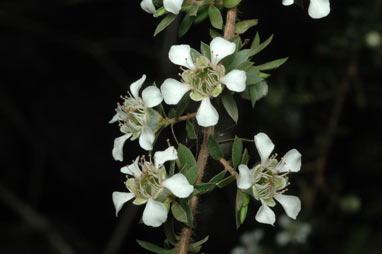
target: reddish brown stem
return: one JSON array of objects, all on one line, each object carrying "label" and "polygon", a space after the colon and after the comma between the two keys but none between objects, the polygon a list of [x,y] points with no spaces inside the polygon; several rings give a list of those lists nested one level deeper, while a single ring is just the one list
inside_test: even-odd
[{"label": "reddish brown stem", "polygon": [[222,158],[219,160],[220,162],[231,175],[235,176],[235,178],[238,178],[239,175],[238,174],[235,170],[235,169],[231,167],[228,161],[227,161],[223,158]]}]

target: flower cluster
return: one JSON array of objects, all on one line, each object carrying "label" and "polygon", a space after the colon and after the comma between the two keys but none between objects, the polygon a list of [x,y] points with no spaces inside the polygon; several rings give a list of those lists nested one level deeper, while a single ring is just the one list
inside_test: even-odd
[{"label": "flower cluster", "polygon": [[256,215],[256,220],[259,222],[273,225],[275,221],[275,213],[269,208],[275,206],[275,200],[277,200],[283,207],[287,215],[291,218],[295,219],[301,209],[301,202],[298,197],[282,194],[287,190],[286,188],[289,184],[287,174],[290,172],[298,172],[301,167],[301,154],[295,149],[289,150],[279,162],[275,156],[270,156],[274,148],[274,145],[268,136],[263,133],[259,133],[254,138],[255,144],[261,159],[261,163],[257,165],[250,170],[247,165],[243,164],[239,165],[239,176],[237,179],[237,184],[238,188],[248,193],[261,202],[261,206]]},{"label": "flower cluster", "polygon": [[168,207],[172,200],[172,195],[181,198],[186,198],[193,192],[194,188],[183,174],[178,173],[168,178],[164,162],[171,161],[178,159],[177,151],[171,146],[164,151],[154,153],[154,162],[150,161],[152,160],[146,161],[143,157],[140,161],[138,156],[135,161],[131,165],[121,168],[122,173],[132,176],[131,178],[127,177],[128,178],[125,184],[129,192],[113,192],[112,197],[116,212],[116,216],[124,204],[134,198],[136,199],[132,202],[136,205],[146,204],[142,219],[144,223],[149,226],[158,227],[167,220]]},{"label": "flower cluster", "polygon": [[[308,13],[311,18],[317,19],[325,17],[330,13],[330,4],[329,0],[310,0],[310,3],[308,9]],[[293,4],[294,2],[294,0],[282,0],[282,4],[285,6],[288,6]]]},{"label": "flower cluster", "polygon": [[246,87],[246,73],[241,70],[233,70],[226,73],[224,65],[220,63],[222,59],[234,53],[236,48],[236,44],[228,41],[220,37],[216,37],[211,41],[210,46],[209,58],[203,55],[197,56],[195,62],[193,59],[190,45],[178,45],[172,46],[169,52],[169,58],[172,63],[188,68],[181,73],[182,82],[176,80],[171,78],[165,80],[160,88],[165,102],[170,105],[176,105],[186,92],[190,91],[190,98],[195,101],[201,101],[196,117],[196,119],[199,125],[205,127],[216,125],[219,119],[219,115],[217,111],[211,103],[210,98],[219,96],[225,85],[230,91],[239,92],[243,92]]}]

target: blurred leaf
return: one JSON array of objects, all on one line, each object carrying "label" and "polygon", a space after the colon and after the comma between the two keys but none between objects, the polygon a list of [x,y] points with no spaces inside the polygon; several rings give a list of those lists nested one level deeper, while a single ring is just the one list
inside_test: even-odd
[{"label": "blurred leaf", "polygon": [[179,29],[178,36],[181,37],[186,34],[189,29],[191,26],[195,18],[195,16],[185,15],[181,23],[180,24]]},{"label": "blurred leaf", "polygon": [[199,195],[204,194],[211,191],[216,188],[216,184],[214,183],[203,183],[199,184],[196,184],[194,187],[194,195]]},{"label": "blurred leaf", "polygon": [[186,128],[187,136],[191,139],[197,139],[197,135],[195,131],[194,125],[190,122],[192,121],[187,120],[186,123]]},{"label": "blurred leaf", "polygon": [[199,253],[201,248],[204,243],[208,241],[209,237],[210,236],[207,236],[201,240],[194,243],[189,244],[188,249],[189,252],[193,254],[195,254]]},{"label": "blurred leaf", "polygon": [[222,188],[226,186],[235,180],[235,176],[231,175],[232,176],[229,176],[218,182],[217,185],[220,188]]},{"label": "blurred leaf", "polygon": [[155,30],[154,35],[155,36],[165,29],[168,26],[174,21],[177,15],[170,13],[165,17],[164,17],[158,25]]},{"label": "blurred leaf", "polygon": [[283,64],[289,59],[287,58],[282,58],[280,59],[274,60],[261,65],[254,66],[259,70],[268,70],[277,68]]},{"label": "blurred leaf", "polygon": [[250,19],[252,20],[248,20],[237,22],[235,25],[235,31],[237,34],[241,34],[245,33],[248,29],[258,24],[258,20],[256,19]]},{"label": "blurred leaf", "polygon": [[174,223],[173,219],[167,219],[165,223],[164,224],[164,230],[166,238],[170,244],[174,245],[174,247],[177,243],[176,236],[174,229]]},{"label": "blurred leaf", "polygon": [[156,245],[145,241],[137,240],[138,244],[145,249],[150,251],[154,253],[161,254],[176,254],[177,252],[177,250],[175,249],[167,250],[160,247]]},{"label": "blurred leaf", "polygon": [[225,8],[232,8],[238,5],[241,1],[242,0],[224,0],[224,2],[223,3]]},{"label": "blurred leaf", "polygon": [[229,115],[233,120],[236,124],[237,123],[239,116],[238,109],[235,100],[231,94],[227,93],[222,95],[221,98],[223,105]]},{"label": "blurred leaf", "polygon": [[223,27],[223,19],[220,11],[216,6],[212,5],[210,5],[208,9],[209,18],[212,26],[217,29],[220,29],[220,31]]},{"label": "blurred leaf", "polygon": [[255,107],[256,99],[256,87],[255,85],[251,85],[250,87],[249,85],[249,89],[251,104],[253,109]]},{"label": "blurred leaf", "polygon": [[199,8],[198,14],[194,21],[194,24],[197,24],[205,20],[208,16],[208,7],[205,5]]},{"label": "blurred leaf", "polygon": [[170,166],[169,175],[170,177],[174,175],[175,171],[175,165],[176,161],[174,160],[175,161],[171,161]]},{"label": "blurred leaf", "polygon": [[196,3],[194,3],[191,8],[189,12],[188,11],[188,15],[193,16],[197,16],[197,13],[199,9],[199,5]]},{"label": "blurred leaf", "polygon": [[211,135],[210,134],[208,141],[208,146],[209,152],[212,158],[216,160],[218,160],[224,156],[224,155],[219,145]]},{"label": "blurred leaf", "polygon": [[232,163],[234,168],[236,169],[240,163],[242,158],[243,146],[242,142],[236,135],[235,138],[232,148]]},{"label": "blurred leaf", "polygon": [[263,80],[259,75],[252,72],[247,72],[246,75],[247,73],[247,78],[246,83],[247,85],[251,85],[256,84],[262,81]]},{"label": "blurred leaf", "polygon": [[243,164],[247,165],[249,161],[250,157],[248,154],[248,151],[245,147],[242,157],[241,164]]}]

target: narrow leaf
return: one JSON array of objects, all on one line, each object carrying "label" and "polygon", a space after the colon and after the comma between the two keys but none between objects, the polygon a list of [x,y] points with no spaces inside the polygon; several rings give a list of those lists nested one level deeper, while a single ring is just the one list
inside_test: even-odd
[{"label": "narrow leaf", "polygon": [[243,164],[247,165],[249,161],[250,157],[249,156],[248,151],[245,147],[242,157],[241,162],[241,164]]},{"label": "narrow leaf", "polygon": [[232,174],[231,176],[229,176],[218,182],[217,185],[220,188],[222,188],[226,186],[235,180],[235,178]]},{"label": "narrow leaf", "polygon": [[196,3],[194,3],[191,7],[190,12],[189,10],[188,15],[193,16],[197,16],[197,13],[199,9],[199,5]]},{"label": "narrow leaf", "polygon": [[226,174],[226,172],[228,171],[224,170],[222,171],[209,180],[208,184],[209,183],[213,183],[215,184],[223,179]]},{"label": "narrow leaf", "polygon": [[241,161],[243,149],[243,145],[241,140],[237,137],[236,136],[232,147],[232,159],[233,167],[236,169],[240,163]]},{"label": "narrow leaf", "polygon": [[154,37],[162,31],[174,21],[177,15],[170,13],[165,17],[163,18],[156,28],[154,33]]},{"label": "narrow leaf", "polygon": [[232,8],[238,5],[241,1],[242,0],[224,0],[223,3],[225,8]]},{"label": "narrow leaf", "polygon": [[187,136],[191,139],[197,139],[197,135],[195,131],[194,125],[190,122],[192,121],[187,120],[186,123],[186,128]]},{"label": "narrow leaf", "polygon": [[215,183],[202,183],[194,186],[194,190],[193,194],[195,195],[199,195],[207,193],[215,189],[216,185]]},{"label": "narrow leaf", "polygon": [[208,147],[211,157],[215,159],[216,160],[218,160],[224,156],[224,155],[219,145],[211,135],[210,134],[208,141]]},{"label": "narrow leaf", "polygon": [[190,101],[189,92],[187,92],[182,98],[179,102],[176,109],[176,118],[180,117],[184,112],[188,105]]},{"label": "narrow leaf", "polygon": [[166,238],[170,244],[172,244],[174,247],[177,243],[176,236],[174,229],[174,220],[172,219],[167,219],[165,223],[164,224],[164,230]]},{"label": "narrow leaf", "polygon": [[241,34],[245,33],[248,29],[258,24],[258,20],[256,19],[250,19],[252,20],[247,20],[239,22],[235,24],[235,31],[237,34]]},{"label": "narrow leaf", "polygon": [[209,32],[211,38],[213,39],[217,37],[223,37],[223,35],[217,31],[213,29],[210,29]]},{"label": "narrow leaf", "polygon": [[201,248],[204,243],[208,241],[209,237],[210,236],[207,236],[201,240],[194,243],[189,244],[188,249],[189,252],[192,253],[199,253]]},{"label": "narrow leaf", "polygon": [[228,93],[223,95],[222,94],[221,98],[223,105],[226,110],[228,114],[233,120],[236,124],[237,123],[239,116],[237,105],[235,101],[235,100],[231,94]]},{"label": "narrow leaf", "polygon": [[252,108],[254,108],[256,101],[256,86],[254,85],[250,85],[252,86],[249,86],[250,97]]},{"label": "narrow leaf", "polygon": [[220,11],[216,6],[212,5],[210,5],[208,9],[209,18],[212,26],[217,29],[220,29],[220,31],[223,27],[223,19]]},{"label": "narrow leaf", "polygon": [[185,15],[179,26],[178,36],[181,37],[187,33],[187,32],[191,26],[195,18],[195,16]]},{"label": "narrow leaf", "polygon": [[199,9],[198,14],[194,21],[194,24],[197,24],[205,20],[208,16],[208,9],[206,5],[199,7]]},{"label": "narrow leaf", "polygon": [[261,65],[255,66],[258,70],[268,70],[277,68],[283,64],[289,59],[287,58],[282,58],[280,59],[274,60]]},{"label": "narrow leaf", "polygon": [[[264,49],[266,47],[267,47],[272,40],[273,38],[273,33],[267,40],[260,44],[256,46],[251,47],[251,56],[252,56],[258,53]],[[252,44],[253,45],[255,44],[255,40]]]},{"label": "narrow leaf", "polygon": [[150,251],[154,253],[161,254],[176,254],[177,252],[177,250],[175,249],[170,250],[164,249],[156,245],[149,242],[144,241],[140,240],[137,240],[138,244],[145,249]]}]

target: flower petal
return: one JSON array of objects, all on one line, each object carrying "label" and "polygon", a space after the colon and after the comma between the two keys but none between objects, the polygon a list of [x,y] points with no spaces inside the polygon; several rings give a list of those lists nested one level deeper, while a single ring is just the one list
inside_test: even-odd
[{"label": "flower petal", "polygon": [[164,204],[160,202],[156,201],[152,199],[149,199],[146,205],[144,210],[142,219],[145,225],[154,227],[158,227],[166,221],[167,217],[167,210]]},{"label": "flower petal", "polygon": [[264,133],[258,133],[254,138],[255,144],[261,159],[261,165],[264,165],[267,159],[268,159],[272,152],[275,146],[268,136]]},{"label": "flower petal", "polygon": [[134,82],[130,85],[130,90],[134,98],[138,98],[139,96],[139,91],[146,79],[146,75],[144,73],[141,78],[138,80]]},{"label": "flower petal", "polygon": [[258,210],[256,216],[256,221],[267,224],[274,225],[275,219],[275,215],[273,211],[269,208],[263,200],[261,200],[262,205]]},{"label": "flower petal", "polygon": [[161,91],[164,99],[165,103],[169,105],[175,105],[179,102],[186,92],[190,90],[189,86],[188,85],[171,78],[167,78],[163,83],[160,88]]},{"label": "flower petal", "polygon": [[154,160],[156,168],[159,169],[159,165],[163,165],[165,162],[175,160],[178,158],[177,150],[172,146],[171,146],[166,149],[167,150],[161,151],[159,151],[154,154]]},{"label": "flower petal", "polygon": [[199,125],[205,127],[213,126],[216,125],[219,119],[219,115],[218,113],[211,103],[209,98],[204,98],[206,99],[203,99],[199,108],[197,112],[196,119]]},{"label": "flower petal", "polygon": [[308,12],[309,16],[312,18],[317,19],[322,18],[326,16],[330,13],[330,4],[329,0],[311,0],[309,5]]},{"label": "flower petal", "polygon": [[194,65],[191,56],[191,47],[188,45],[183,44],[181,45],[175,45],[171,46],[169,53],[169,58],[172,63],[185,67],[189,69],[194,69]]},{"label": "flower petal", "polygon": [[252,178],[251,173],[247,165],[241,164],[240,164],[238,168],[239,172],[239,175],[237,179],[237,187],[240,189],[246,190],[252,186]]},{"label": "flower petal", "polygon": [[152,15],[156,16],[156,9],[154,5],[152,0],[142,0],[140,4],[141,8],[145,11],[150,14],[154,14]]},{"label": "flower petal", "polygon": [[286,195],[282,194],[276,194],[274,197],[283,207],[286,213],[290,218],[295,219],[299,213],[301,209],[301,202],[299,198],[295,196]]},{"label": "flower petal", "polygon": [[167,11],[172,13],[174,14],[178,14],[182,6],[183,2],[183,0],[164,0],[163,3],[164,6]]},{"label": "flower petal", "polygon": [[119,115],[117,112],[113,117],[108,123],[111,124],[118,121],[119,119]]},{"label": "flower petal", "polygon": [[116,191],[112,193],[112,198],[114,206],[116,210],[116,216],[118,216],[118,214],[124,204],[133,198],[134,198],[134,194],[127,192],[118,192]]},{"label": "flower petal", "polygon": [[142,98],[146,107],[150,107],[151,108],[156,106],[160,104],[163,100],[163,98],[159,88],[158,88],[154,86],[149,86],[142,91]]},{"label": "flower petal", "polygon": [[121,173],[127,174],[131,175],[135,177],[139,177],[143,174],[142,173],[139,167],[139,157],[141,156],[137,156],[137,157],[133,163],[127,166],[123,167],[120,169]]},{"label": "flower petal", "polygon": [[228,73],[222,78],[221,77],[221,82],[226,85],[229,90],[236,92],[242,92],[245,90],[246,86],[246,81],[247,77],[245,72],[241,70],[233,70]]},{"label": "flower petal", "polygon": [[285,6],[288,6],[293,4],[294,2],[294,0],[282,0],[282,4]]},{"label": "flower petal", "polygon": [[234,53],[236,48],[236,44],[227,40],[226,40],[221,37],[216,37],[211,41],[210,45],[211,55],[211,61],[213,65],[217,65],[223,58]]},{"label": "flower petal", "polygon": [[277,169],[278,170],[281,172],[286,172],[290,171],[293,172],[297,172],[300,170],[301,166],[301,154],[296,149],[292,149],[286,153],[280,162],[280,163]]},{"label": "flower petal", "polygon": [[147,151],[149,151],[153,149],[153,144],[155,139],[155,135],[154,131],[150,128],[146,126],[144,127],[143,128],[141,134],[139,138],[139,143],[141,147],[142,148]]},{"label": "flower petal", "polygon": [[163,182],[163,186],[168,189],[176,196],[180,198],[186,198],[192,193],[194,189],[193,185],[190,184],[187,179],[183,174],[179,173],[177,173]]},{"label": "flower petal", "polygon": [[118,161],[123,161],[123,148],[125,141],[131,137],[133,135],[130,133],[128,133],[124,135],[114,139],[114,146],[112,150],[112,154],[114,159]]}]

